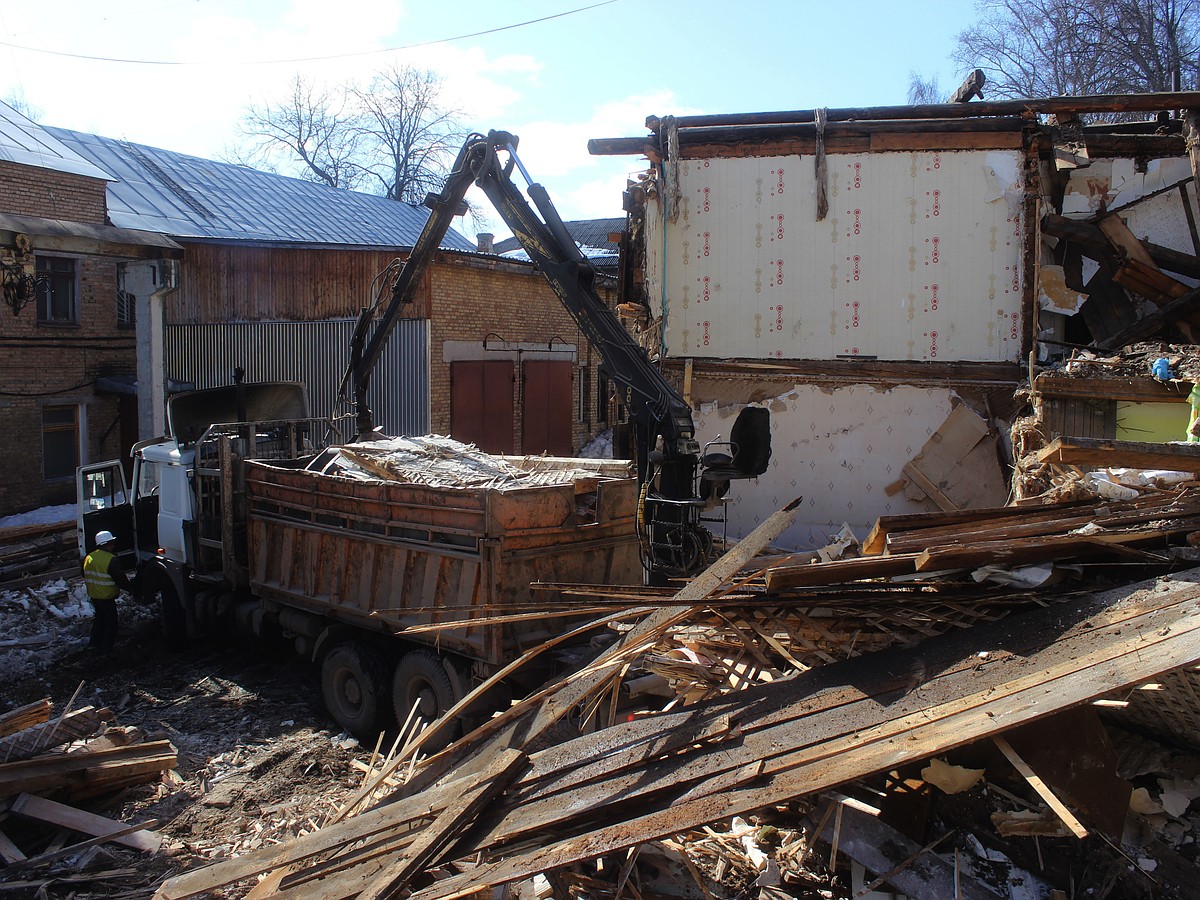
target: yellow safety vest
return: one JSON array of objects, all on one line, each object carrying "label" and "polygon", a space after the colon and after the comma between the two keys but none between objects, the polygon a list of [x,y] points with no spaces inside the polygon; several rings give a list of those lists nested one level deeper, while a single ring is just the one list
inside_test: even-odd
[{"label": "yellow safety vest", "polygon": [[118,598],[119,589],[115,581],[109,573],[109,567],[115,558],[114,554],[97,548],[85,558],[83,568],[86,587],[89,598],[105,600]]}]

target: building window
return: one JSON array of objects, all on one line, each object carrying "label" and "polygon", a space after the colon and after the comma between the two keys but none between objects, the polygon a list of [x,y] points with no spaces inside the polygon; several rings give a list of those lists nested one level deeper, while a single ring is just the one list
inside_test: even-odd
[{"label": "building window", "polygon": [[609,406],[611,391],[610,382],[606,375],[600,373],[597,382],[598,387],[597,396],[597,414],[596,418],[598,423],[607,423],[609,420]]},{"label": "building window", "polygon": [[136,326],[136,296],[129,292],[124,290],[118,290],[116,296],[116,314],[118,326],[128,328]]},{"label": "building window", "polygon": [[43,473],[46,480],[73,478],[79,463],[79,408],[76,404],[67,406],[45,406],[42,411],[43,461]]},{"label": "building window", "polygon": [[74,258],[38,256],[36,260],[38,322],[44,324],[78,324],[78,279],[77,262]]},{"label": "building window", "polygon": [[580,370],[580,376],[578,380],[578,401],[579,421],[584,424],[590,424],[589,405],[591,398],[591,370],[584,365]]}]

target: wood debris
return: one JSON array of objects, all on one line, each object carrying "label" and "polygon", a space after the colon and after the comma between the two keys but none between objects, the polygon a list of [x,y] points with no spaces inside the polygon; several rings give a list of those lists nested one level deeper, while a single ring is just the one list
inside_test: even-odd
[{"label": "wood debris", "polygon": [[[172,879],[159,890],[162,897],[187,897],[259,874],[269,873],[254,895],[391,896],[404,889],[421,898],[465,896],[476,890],[559,873],[578,882],[603,874],[588,860],[633,859],[640,847],[665,845],[736,815],[744,816],[1001,733],[1023,722],[1035,697],[1039,714],[1078,705],[1200,659],[1200,580],[1184,575],[1048,599],[1008,589],[939,592],[939,585],[920,581],[838,583],[837,594],[808,587],[769,592],[763,570],[749,564],[770,539],[768,527],[684,588],[642,609],[642,623],[625,627],[617,642],[577,674],[534,695],[431,758],[418,759],[419,737],[406,758],[411,774],[373,807],[283,846],[253,853]],[[617,722],[626,677],[643,678],[658,677],[677,693],[669,704]],[[926,637],[919,658],[900,648],[866,654],[846,628],[909,619],[913,609],[926,612],[904,631],[886,635],[883,644]],[[540,746],[540,736],[570,712],[607,726],[556,746]],[[1181,514],[1196,498],[1186,489],[1157,505],[1117,511],[1134,518]],[[877,525],[883,539],[946,526],[945,512],[930,519]],[[862,861],[873,871],[916,871],[921,845],[914,844],[894,859]],[[972,611],[970,597],[987,612],[970,618],[969,630],[934,612],[935,605]],[[390,778],[407,764],[403,753],[382,774]],[[998,517],[1001,527],[1014,527],[1021,513]],[[1073,520],[1070,507],[1057,511],[1058,522]],[[813,835],[827,833],[829,822],[813,827]],[[803,567],[843,566],[837,561]]]},{"label": "wood debris", "polygon": [[440,435],[426,435],[419,437],[390,438],[335,448],[315,458],[310,467],[316,467],[325,473],[360,479],[376,479],[439,487],[477,488],[499,490],[578,483],[593,485],[598,477],[628,477],[630,465],[620,461],[596,460],[593,467],[579,468],[579,460],[563,460],[551,457],[516,457],[488,454],[471,445]]},{"label": "wood debris", "polygon": [[[48,699],[0,713],[0,820],[3,830],[0,834],[0,889],[63,881],[62,870],[76,871],[101,844],[117,844],[141,853],[156,853],[163,840],[153,831],[154,821],[124,823],[76,805],[112,796],[127,787],[158,781],[177,764],[176,749],[166,740],[149,741],[140,730],[116,727],[111,710],[68,706],[56,716]],[[53,825],[59,836],[47,843],[45,825]],[[95,872],[96,881],[119,878],[111,872]],[[70,843],[70,835],[83,835],[82,839]]]}]

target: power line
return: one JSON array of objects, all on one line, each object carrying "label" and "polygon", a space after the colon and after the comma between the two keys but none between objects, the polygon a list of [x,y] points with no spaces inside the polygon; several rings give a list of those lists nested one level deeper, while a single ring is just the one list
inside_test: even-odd
[{"label": "power line", "polygon": [[[268,65],[304,63],[335,60],[403,51],[484,36],[548,21],[576,14],[612,4],[619,0],[602,0],[597,3],[538,18],[475,32],[388,48],[322,56],[283,59],[240,61],[234,60],[222,60],[220,65]],[[166,66],[202,66],[215,64],[208,62],[128,59],[88,55],[26,46],[0,40],[0,45],[18,50],[89,61],[135,65]]]}]

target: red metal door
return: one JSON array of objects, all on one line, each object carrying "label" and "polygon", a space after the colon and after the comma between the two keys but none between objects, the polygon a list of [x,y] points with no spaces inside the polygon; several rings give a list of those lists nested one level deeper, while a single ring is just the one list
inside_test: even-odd
[{"label": "red metal door", "polygon": [[573,367],[570,361],[530,360],[522,363],[523,390],[522,413],[523,421],[522,454],[547,454],[555,456],[573,456],[572,435],[572,389]]},{"label": "red metal door", "polygon": [[473,360],[451,362],[451,436],[464,443],[473,443],[486,452],[498,454],[513,454],[514,419],[513,398],[514,367],[512,360]]}]

